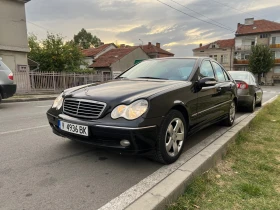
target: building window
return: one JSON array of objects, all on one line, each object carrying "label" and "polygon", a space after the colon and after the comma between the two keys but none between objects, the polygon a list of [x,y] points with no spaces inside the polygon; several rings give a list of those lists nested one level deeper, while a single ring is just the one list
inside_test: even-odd
[{"label": "building window", "polygon": [[210,58],[214,57],[212,56],[214,55],[209,55]]},{"label": "building window", "polygon": [[228,63],[228,56],[226,55],[221,55],[221,63]]},{"label": "building window", "polygon": [[216,48],[216,45],[214,44],[212,44],[211,48]]},{"label": "building window", "polygon": [[275,60],[276,56],[276,52],[274,51],[272,51],[272,56]]},{"label": "building window", "polygon": [[241,60],[249,60],[250,55],[248,54],[243,54],[242,52],[241,56]]},{"label": "building window", "polygon": [[274,69],[274,73],[280,74],[280,67],[275,67]]},{"label": "building window", "polygon": [[205,51],[201,51],[199,52],[203,52]]},{"label": "building window", "polygon": [[253,47],[255,45],[255,41],[252,41],[251,44]]},{"label": "building window", "polygon": [[213,59],[214,58],[217,62],[218,58],[217,60],[217,55],[214,55]]},{"label": "building window", "polygon": [[260,38],[268,38],[268,34],[262,34],[261,33]]}]

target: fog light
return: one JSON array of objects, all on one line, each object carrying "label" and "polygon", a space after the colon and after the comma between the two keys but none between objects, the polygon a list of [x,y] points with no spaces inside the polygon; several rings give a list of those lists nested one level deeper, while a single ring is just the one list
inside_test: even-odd
[{"label": "fog light", "polygon": [[130,142],[127,140],[121,140],[120,143],[120,145],[126,147],[130,145]]}]

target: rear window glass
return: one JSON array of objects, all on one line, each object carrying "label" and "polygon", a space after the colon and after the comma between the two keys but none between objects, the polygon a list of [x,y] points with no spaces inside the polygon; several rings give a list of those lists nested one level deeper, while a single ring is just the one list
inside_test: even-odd
[{"label": "rear window glass", "polygon": [[235,71],[231,71],[227,72],[230,73],[230,74],[234,80],[240,80],[244,81],[248,83],[249,81],[249,74],[246,72],[242,72],[238,71],[234,72]]},{"label": "rear window glass", "polygon": [[4,62],[0,60],[0,70],[9,70],[9,68],[3,63]]}]

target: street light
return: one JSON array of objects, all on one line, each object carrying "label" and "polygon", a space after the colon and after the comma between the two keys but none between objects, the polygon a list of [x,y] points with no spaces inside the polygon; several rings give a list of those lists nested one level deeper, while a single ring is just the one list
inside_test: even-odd
[{"label": "street light", "polygon": [[142,43],[142,50],[143,48],[143,41],[140,39],[139,39]]}]

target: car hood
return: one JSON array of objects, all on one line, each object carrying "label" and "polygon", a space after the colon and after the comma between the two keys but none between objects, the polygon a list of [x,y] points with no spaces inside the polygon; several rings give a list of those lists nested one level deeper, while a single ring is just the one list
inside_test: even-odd
[{"label": "car hood", "polygon": [[165,90],[170,89],[176,88],[178,86],[188,85],[191,83],[185,81],[153,80],[145,79],[147,80],[138,79],[136,80],[116,80],[100,84],[94,84],[81,86],[65,90],[65,97],[69,97],[86,99],[99,101],[107,103],[115,104],[112,102],[119,103],[130,103],[135,100],[141,98],[148,98],[148,97]]}]

